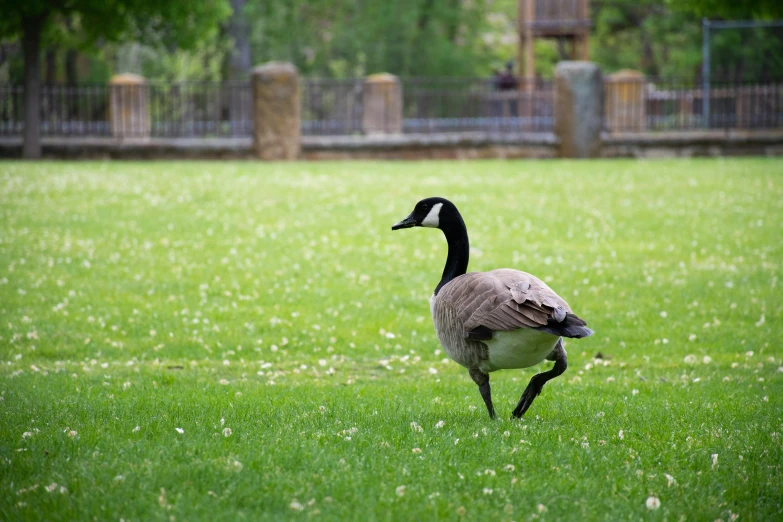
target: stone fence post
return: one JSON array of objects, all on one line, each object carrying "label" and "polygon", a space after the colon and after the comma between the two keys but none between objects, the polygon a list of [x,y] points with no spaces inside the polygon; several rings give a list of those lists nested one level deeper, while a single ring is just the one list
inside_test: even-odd
[{"label": "stone fence post", "polygon": [[597,64],[591,62],[563,61],[556,66],[555,75],[555,131],[559,138],[559,156],[565,158],[586,158],[599,156],[602,144],[601,135],[603,121],[603,83],[601,71]]},{"label": "stone fence post", "polygon": [[111,131],[112,135],[119,138],[133,137],[138,138],[146,138],[150,136],[151,122],[149,111],[148,92],[145,79],[140,76],[132,74],[120,74],[112,77],[110,81],[110,106],[109,110]]},{"label": "stone fence post", "polygon": [[605,113],[606,125],[609,130],[619,132],[643,132],[646,128],[646,101],[645,88],[646,78],[643,72],[631,70],[621,70],[605,77]]},{"label": "stone fence post", "polygon": [[363,105],[362,128],[363,132],[368,135],[381,134],[398,134],[403,132],[402,100],[402,86],[398,77],[387,73],[382,73],[368,76],[365,80],[363,91]]},{"label": "stone fence post", "polygon": [[253,69],[251,79],[253,106],[254,142],[258,158],[264,160],[294,160],[299,157],[301,146],[300,128],[301,124],[299,82],[298,72],[294,65],[284,62],[270,62]]}]

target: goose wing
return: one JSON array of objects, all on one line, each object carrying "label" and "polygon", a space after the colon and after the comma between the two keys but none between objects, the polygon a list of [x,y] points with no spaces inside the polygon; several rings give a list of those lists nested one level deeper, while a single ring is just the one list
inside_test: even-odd
[{"label": "goose wing", "polygon": [[498,269],[488,272],[477,272],[465,274],[455,279],[443,287],[438,294],[438,299],[447,302],[454,308],[463,327],[465,337],[476,340],[491,340],[493,331],[507,331],[525,328],[538,329],[557,335],[569,337],[585,337],[591,334],[591,330],[585,328],[586,322],[574,315],[568,304],[542,281],[531,274],[511,269]]}]

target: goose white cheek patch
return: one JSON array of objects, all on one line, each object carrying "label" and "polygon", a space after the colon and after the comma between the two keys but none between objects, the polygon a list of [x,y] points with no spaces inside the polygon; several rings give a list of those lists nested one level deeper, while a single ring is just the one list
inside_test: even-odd
[{"label": "goose white cheek patch", "polygon": [[436,228],[439,226],[439,212],[444,203],[436,203],[432,208],[422,222],[421,226],[425,227],[429,227]]}]

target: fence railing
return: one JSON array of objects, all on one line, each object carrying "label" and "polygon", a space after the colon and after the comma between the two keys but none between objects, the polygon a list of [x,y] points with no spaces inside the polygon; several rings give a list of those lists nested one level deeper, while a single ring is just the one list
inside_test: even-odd
[{"label": "fence railing", "polygon": [[308,78],[301,81],[301,104],[302,134],[307,135],[349,135],[362,133],[363,95],[364,79],[328,79]]},{"label": "fence railing", "polygon": [[252,103],[250,86],[248,82],[224,82],[222,83],[153,83],[149,85],[150,136],[155,137],[217,137],[250,136],[253,130]]},{"label": "fence railing", "polygon": [[[604,94],[605,129],[610,132],[641,132],[725,129],[762,129],[783,128],[783,80],[760,83],[736,81],[711,80],[709,90],[705,91],[700,82],[648,77],[640,78],[605,79]],[[703,96],[708,98],[708,114],[704,114]]]},{"label": "fence railing", "polygon": [[[253,105],[250,82],[195,83],[149,82],[143,85],[107,85],[103,84],[43,85],[41,92],[41,131],[44,136],[167,137],[247,137],[253,134]],[[604,127],[607,132],[649,132],[715,129],[783,129],[783,80],[759,83],[713,80],[707,93],[709,114],[703,114],[705,92],[700,82],[650,77],[616,78],[606,77],[604,88]],[[504,133],[526,132],[547,133],[554,131],[554,90],[551,81],[520,79],[516,87],[506,90],[487,78],[407,78],[401,80],[402,100],[402,131],[406,133],[434,133],[480,131]],[[365,135],[363,117],[367,91],[364,79],[343,80],[303,78],[301,82],[301,114],[303,135]],[[21,86],[0,84],[0,136],[21,136],[24,126],[24,93]]]},{"label": "fence railing", "polygon": [[[250,85],[246,82],[200,83],[163,83],[153,82],[142,86],[134,85],[81,84],[75,85],[43,85],[41,91],[41,134],[45,136],[206,137],[248,136],[252,134],[252,109]],[[0,85],[0,135],[21,135],[24,125],[24,91],[19,85]],[[143,105],[143,111],[131,110],[132,115],[125,113],[128,106],[135,108]]]},{"label": "fence railing", "polygon": [[403,81],[403,128],[405,132],[442,132],[465,131],[524,132],[552,132],[554,124],[554,96],[551,82],[532,79],[519,79],[517,87],[505,90],[499,89],[491,79],[439,78],[411,78]]}]

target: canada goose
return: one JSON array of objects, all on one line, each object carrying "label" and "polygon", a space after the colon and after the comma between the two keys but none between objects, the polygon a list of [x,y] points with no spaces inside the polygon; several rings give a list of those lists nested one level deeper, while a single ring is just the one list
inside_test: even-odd
[{"label": "canada goose", "polygon": [[568,304],[543,282],[531,274],[511,269],[498,269],[487,272],[466,273],[469,259],[469,243],[465,223],[455,205],[444,198],[434,197],[419,201],[409,216],[392,226],[392,230],[421,226],[442,229],[448,244],[448,254],[442,276],[429,302],[437,337],[448,355],[456,362],[468,369],[470,376],[477,385],[491,418],[495,418],[488,373],[498,370],[532,367],[545,359],[555,362],[551,370],[533,376],[512,414],[512,418],[521,418],[541,391],[545,383],[563,373],[567,367],[567,356],[561,337],[582,338],[592,334],[585,321],[574,315]]}]

